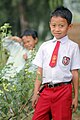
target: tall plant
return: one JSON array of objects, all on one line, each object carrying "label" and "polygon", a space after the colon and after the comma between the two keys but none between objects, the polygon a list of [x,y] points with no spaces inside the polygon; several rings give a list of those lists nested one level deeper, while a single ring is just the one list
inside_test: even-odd
[{"label": "tall plant", "polygon": [[[32,70],[30,69],[31,67],[31,63],[34,58],[36,54],[36,51],[34,50],[32,51],[30,51],[30,55],[31,55],[29,59],[26,61],[26,65],[24,70],[20,71],[20,73],[19,73],[14,77],[12,81],[8,81],[7,79],[3,79],[4,74],[2,72],[2,68],[0,71],[0,120],[24,120],[28,119],[28,117],[32,115],[33,110],[31,106],[31,99],[33,92],[34,81],[36,74],[35,74],[36,69]],[[7,36],[10,36],[11,34],[10,30],[8,33],[8,28],[10,28],[9,24],[3,24],[5,25],[0,28],[0,29],[2,32],[0,36],[0,39],[2,39]],[[9,66],[5,66],[5,70],[7,67],[9,70]],[[5,71],[6,73],[6,70]]]}]

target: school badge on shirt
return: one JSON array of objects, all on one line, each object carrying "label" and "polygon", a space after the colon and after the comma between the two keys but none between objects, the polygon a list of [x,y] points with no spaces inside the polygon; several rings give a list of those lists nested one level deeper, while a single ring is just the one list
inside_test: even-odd
[{"label": "school badge on shirt", "polygon": [[66,56],[64,56],[62,62],[65,66],[69,64],[70,60],[70,58]]}]

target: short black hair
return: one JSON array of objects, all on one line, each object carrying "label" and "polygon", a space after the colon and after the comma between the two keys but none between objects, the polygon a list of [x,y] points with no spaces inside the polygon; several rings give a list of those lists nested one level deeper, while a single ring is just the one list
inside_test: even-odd
[{"label": "short black hair", "polygon": [[32,36],[34,40],[35,39],[38,38],[38,34],[37,31],[31,29],[27,29],[21,34],[21,38],[24,36]]},{"label": "short black hair", "polygon": [[61,6],[57,7],[54,11],[51,12],[50,18],[52,18],[54,16],[58,17],[59,16],[66,19],[69,26],[70,23],[71,25],[72,19],[72,12],[67,8],[63,6]]}]

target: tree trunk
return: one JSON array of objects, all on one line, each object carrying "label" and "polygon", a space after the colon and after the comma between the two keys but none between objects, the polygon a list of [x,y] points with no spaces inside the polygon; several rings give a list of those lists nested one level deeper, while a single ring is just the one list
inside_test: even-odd
[{"label": "tree trunk", "polygon": [[20,17],[20,21],[21,33],[25,30],[28,26],[29,25],[25,15],[25,7],[24,2],[25,1],[21,0],[21,2],[19,2],[19,6],[18,6]]}]

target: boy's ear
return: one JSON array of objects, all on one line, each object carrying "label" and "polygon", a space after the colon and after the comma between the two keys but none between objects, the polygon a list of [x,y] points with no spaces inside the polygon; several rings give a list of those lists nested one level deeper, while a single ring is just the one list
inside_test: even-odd
[{"label": "boy's ear", "polygon": [[35,44],[39,43],[38,42],[38,38],[35,39]]},{"label": "boy's ear", "polygon": [[70,24],[69,26],[69,30],[72,29],[73,24]]}]

